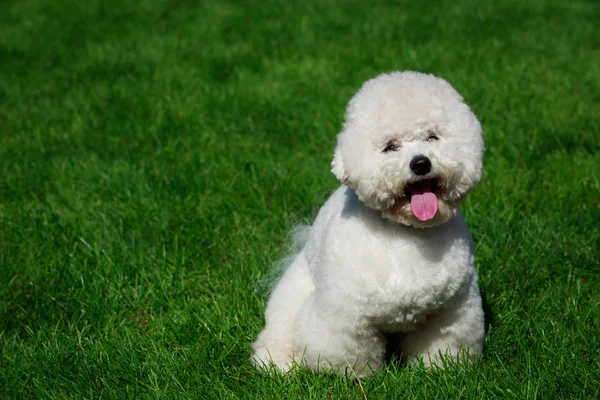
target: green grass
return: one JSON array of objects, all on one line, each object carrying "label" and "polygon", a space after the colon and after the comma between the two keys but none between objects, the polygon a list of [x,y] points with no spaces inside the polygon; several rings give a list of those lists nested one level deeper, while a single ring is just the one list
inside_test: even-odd
[{"label": "green grass", "polygon": [[[119,0],[89,1],[5,0],[0,7],[0,398],[431,398],[600,398],[600,39],[598,35],[600,8],[594,1],[500,1],[388,2],[279,1],[247,2],[221,1]],[[363,382],[301,371],[291,376],[261,376],[249,365],[250,345],[261,328],[270,266],[285,253],[287,232],[297,223],[310,220],[337,184],[328,167],[347,101],[364,80],[391,70],[419,70],[445,77],[460,91],[484,124],[486,147],[484,179],[462,206],[475,239],[480,283],[493,315],[482,362],[470,367],[449,366],[446,371],[390,366]]]}]

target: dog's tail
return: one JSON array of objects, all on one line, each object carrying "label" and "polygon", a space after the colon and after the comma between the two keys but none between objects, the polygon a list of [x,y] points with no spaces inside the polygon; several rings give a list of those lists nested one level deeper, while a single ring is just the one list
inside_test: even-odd
[{"label": "dog's tail", "polygon": [[288,250],[291,253],[296,253],[304,247],[308,240],[310,234],[311,226],[308,224],[301,224],[296,226],[288,233],[287,240],[290,244]]},{"label": "dog's tail", "polygon": [[288,234],[286,238],[286,249],[284,252],[284,256],[273,263],[268,269],[264,275],[257,284],[256,288],[261,294],[263,293],[269,295],[275,285],[286,270],[289,267],[308,240],[310,234],[311,226],[307,223],[303,223],[295,226]]}]

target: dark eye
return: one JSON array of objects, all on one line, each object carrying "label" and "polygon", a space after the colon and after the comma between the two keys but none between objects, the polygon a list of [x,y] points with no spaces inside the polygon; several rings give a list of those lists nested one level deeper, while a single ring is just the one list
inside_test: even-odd
[{"label": "dark eye", "polygon": [[429,132],[428,135],[427,141],[435,141],[439,140],[438,136],[433,132]]},{"label": "dark eye", "polygon": [[386,153],[392,151],[396,151],[398,147],[392,142],[388,142],[385,148],[383,149],[383,153]]}]

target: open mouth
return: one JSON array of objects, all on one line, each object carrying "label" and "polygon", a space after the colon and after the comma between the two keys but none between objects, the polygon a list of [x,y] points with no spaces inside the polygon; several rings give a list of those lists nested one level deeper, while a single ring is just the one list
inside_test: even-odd
[{"label": "open mouth", "polygon": [[427,179],[407,184],[404,189],[404,192],[410,203],[410,208],[413,215],[421,221],[427,221],[431,219],[436,215],[438,208],[438,199],[435,192],[439,185],[438,180],[434,178],[430,179]]}]

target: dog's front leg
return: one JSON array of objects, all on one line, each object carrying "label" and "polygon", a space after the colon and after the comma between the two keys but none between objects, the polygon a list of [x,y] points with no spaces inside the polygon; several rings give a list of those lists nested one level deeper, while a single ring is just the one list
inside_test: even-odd
[{"label": "dog's front leg", "polygon": [[304,308],[297,327],[297,341],[303,352],[303,359],[298,361],[316,371],[332,372],[354,376],[361,378],[369,375],[380,367],[384,361],[386,346],[386,338],[372,327],[368,325],[366,319],[360,317],[349,307],[331,303],[317,292],[314,292]]},{"label": "dog's front leg", "polygon": [[402,344],[402,355],[407,358],[409,364],[414,363],[417,358],[421,358],[426,366],[433,364],[440,364],[440,356],[446,356],[455,361],[467,355],[473,356],[481,353],[483,349],[483,341],[485,328],[481,297],[477,285],[475,278],[469,286],[467,292],[460,297],[453,306],[445,309],[428,319],[421,328],[413,332],[408,333]]}]

